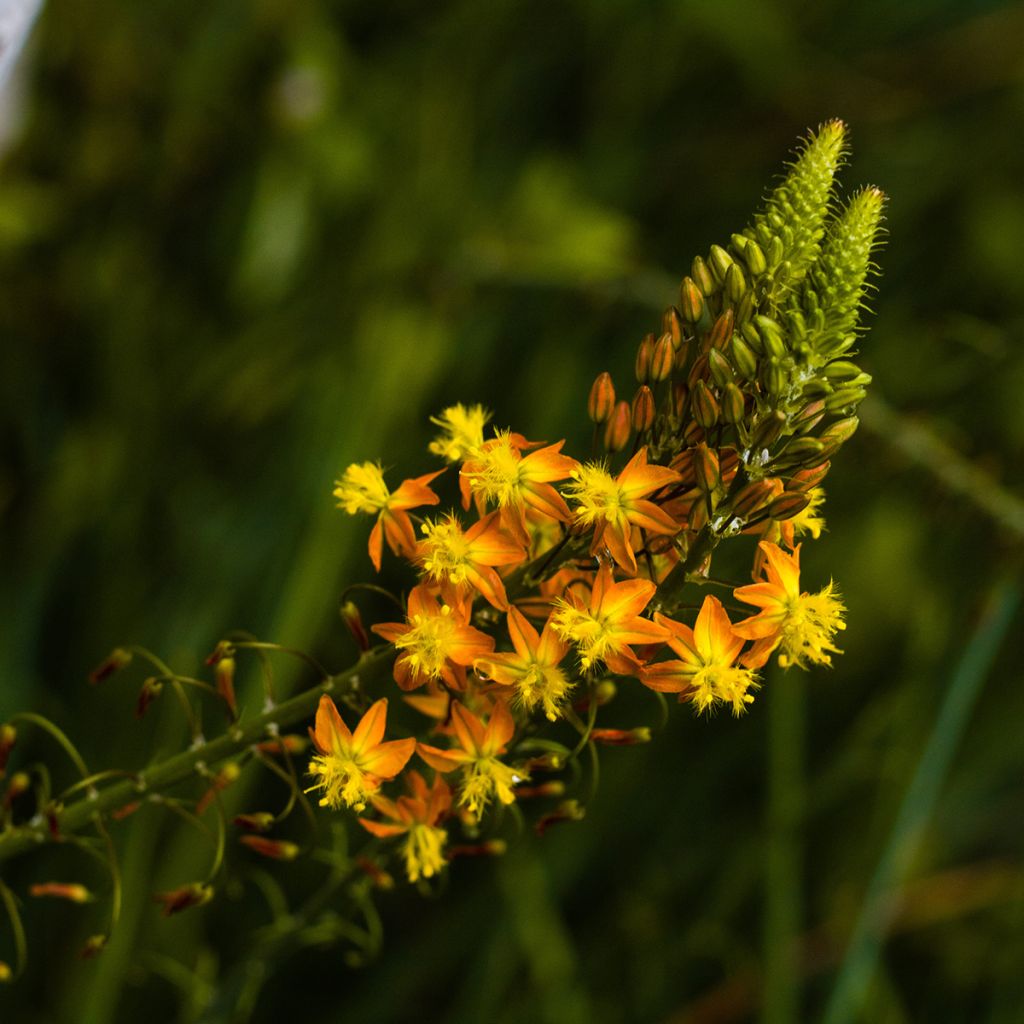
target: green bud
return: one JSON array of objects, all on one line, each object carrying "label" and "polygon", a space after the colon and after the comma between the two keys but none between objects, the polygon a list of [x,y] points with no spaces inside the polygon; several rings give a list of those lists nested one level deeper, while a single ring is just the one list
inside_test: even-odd
[{"label": "green bud", "polygon": [[761,336],[753,322],[743,323],[740,329],[743,338],[752,351],[759,355],[764,353],[764,345]]},{"label": "green bud", "polygon": [[724,291],[729,302],[736,304],[743,298],[747,290],[747,284],[741,268],[737,263],[733,263],[728,269],[724,281]]},{"label": "green bud", "polygon": [[690,398],[695,420],[705,430],[709,429],[717,423],[719,418],[719,405],[711,390],[703,380],[698,380],[693,387]]},{"label": "green bud", "polygon": [[866,396],[867,392],[862,388],[844,388],[827,397],[825,401],[826,410],[831,413],[852,413],[855,408]]},{"label": "green bud", "polygon": [[835,382],[842,382],[851,380],[861,374],[861,370],[855,363],[848,361],[836,361],[826,366],[823,371],[824,376],[829,380]]},{"label": "green bud", "polygon": [[773,319],[764,315],[755,315],[754,320],[764,344],[765,351],[770,355],[781,359],[786,353],[785,341],[781,326]]},{"label": "green bud", "polygon": [[727,358],[717,349],[713,348],[707,353],[709,369],[716,385],[722,389],[735,380],[735,374]]},{"label": "green bud", "polygon": [[788,384],[788,376],[779,360],[771,356],[763,367],[763,381],[769,395],[776,398],[783,394]]},{"label": "green bud", "polygon": [[781,238],[777,235],[772,235],[768,244],[767,259],[770,267],[775,268],[780,265],[784,257],[784,244]]},{"label": "green bud", "polygon": [[735,307],[735,320],[737,324],[742,324],[750,320],[755,310],[755,295],[753,289],[748,289]]},{"label": "green bud", "polygon": [[705,297],[712,295],[719,289],[713,277],[704,260],[699,256],[694,258],[691,267],[691,275]]},{"label": "green bud", "polygon": [[726,309],[716,320],[709,335],[708,344],[711,349],[723,350],[731,337],[734,329],[734,315],[732,309]]},{"label": "green bud", "polygon": [[769,448],[778,440],[787,424],[786,415],[779,410],[771,410],[757,426],[752,442],[751,447],[758,451]]},{"label": "green bud", "polygon": [[744,260],[749,270],[753,277],[759,277],[766,272],[768,264],[764,253],[760,246],[755,241],[750,240],[746,246],[741,252]]},{"label": "green bud", "polygon": [[684,277],[680,287],[681,312],[687,322],[694,324],[700,320],[704,311],[704,295],[694,279],[690,277]]},{"label": "green bud", "polygon": [[735,383],[728,383],[724,388],[721,398],[721,415],[724,422],[734,424],[741,422],[745,415],[745,399],[743,393]]},{"label": "green bud", "polygon": [[708,263],[715,278],[719,285],[723,284],[730,267],[734,265],[734,261],[725,249],[717,245],[713,245],[710,250]]},{"label": "green bud", "polygon": [[755,379],[757,371],[757,356],[751,348],[743,339],[740,334],[733,334],[731,341],[731,351],[734,365],[742,378],[749,380]]}]

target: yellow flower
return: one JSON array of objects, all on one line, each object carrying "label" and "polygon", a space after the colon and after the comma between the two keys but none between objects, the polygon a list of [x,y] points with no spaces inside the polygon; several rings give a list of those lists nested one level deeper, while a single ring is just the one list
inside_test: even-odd
[{"label": "yellow flower", "polygon": [[692,700],[698,711],[704,712],[717,702],[731,705],[734,714],[739,715],[754,698],[749,691],[759,685],[752,671],[734,664],[745,642],[735,632],[727,613],[718,599],[708,594],[702,605],[693,628],[658,615],[655,619],[672,632],[668,644],[680,659],[656,663],[645,667],[640,677],[644,684],[655,691],[678,693],[680,701]]},{"label": "yellow flower", "polygon": [[368,545],[369,553],[375,568],[380,571],[384,538],[394,554],[413,558],[417,541],[407,510],[424,505],[436,505],[440,499],[428,486],[443,470],[404,481],[396,491],[391,492],[384,481],[382,468],[377,464],[367,462],[351,464],[335,486],[333,493],[342,508],[349,514],[376,514],[378,518],[370,534]]},{"label": "yellow flower", "polygon": [[517,701],[530,712],[537,706],[543,707],[546,717],[553,722],[559,716],[560,708],[571,685],[564,672],[558,666],[568,650],[568,645],[558,637],[550,617],[540,635],[519,610],[513,606],[508,612],[508,628],[515,652],[492,654],[477,660],[473,666],[479,674],[502,685],[514,687]]},{"label": "yellow flower", "polygon": [[646,500],[646,496],[681,478],[679,473],[667,467],[647,465],[647,448],[641,448],[614,479],[603,464],[595,463],[578,466],[572,473],[573,481],[566,490],[578,504],[574,511],[578,523],[595,529],[591,552],[596,553],[606,546],[617,564],[629,574],[636,575],[637,563],[631,541],[632,527],[639,527],[654,533],[672,535],[678,532],[679,526],[671,516],[653,502]]},{"label": "yellow flower", "polygon": [[566,479],[578,464],[574,459],[561,454],[562,442],[533,451],[524,456],[522,451],[535,446],[521,435],[504,430],[478,448],[464,464],[459,476],[464,508],[468,508],[472,497],[480,510],[490,503],[499,509],[502,524],[524,548],[530,544],[526,515],[528,508],[555,521],[569,522],[571,514],[564,500],[550,482]]},{"label": "yellow flower", "polygon": [[845,628],[843,616],[845,610],[831,582],[817,594],[802,593],[800,589],[799,545],[790,555],[771,542],[762,541],[759,545],[763,558],[764,581],[738,588],[733,593],[737,599],[761,609],[755,615],[736,624],[733,628],[738,636],[755,641],[742,663],[754,669],[762,666],[776,648],[780,648],[779,663],[783,668],[793,664],[805,668],[807,663],[831,665],[830,653],[842,653],[832,643],[836,632]]},{"label": "yellow flower", "polygon": [[461,769],[462,774],[459,801],[473,818],[478,818],[494,796],[504,805],[514,802],[513,786],[528,777],[497,760],[514,734],[514,723],[506,703],[497,702],[486,726],[480,719],[459,702],[452,705],[452,727],[459,745],[445,750],[419,742],[417,748],[418,755],[437,771],[445,773]]},{"label": "yellow flower", "polygon": [[382,742],[386,727],[387,699],[381,699],[374,703],[362,718],[353,733],[345,724],[331,698],[323,694],[318,707],[314,728],[309,731],[317,752],[310,764],[309,773],[318,780],[307,791],[324,790],[319,805],[337,808],[349,806],[361,811],[367,800],[379,789],[381,782],[392,778],[402,770],[412,755],[416,741],[412,738]]},{"label": "yellow flower", "polygon": [[494,566],[515,564],[524,560],[525,552],[498,524],[498,513],[495,512],[474,524],[465,532],[453,514],[440,521],[427,521],[422,527],[425,537],[418,546],[418,557],[429,577],[441,585],[442,593],[449,603],[458,603],[465,595],[467,588],[473,587],[496,608],[504,611],[509,607],[504,585]]},{"label": "yellow flower", "polygon": [[451,462],[461,461],[483,444],[483,429],[491,414],[480,404],[467,407],[459,403],[443,410],[439,416],[430,418],[432,423],[442,428],[442,432],[429,446],[429,450]]},{"label": "yellow flower", "polygon": [[360,818],[360,824],[370,833],[381,838],[389,838],[405,835],[406,839],[403,850],[409,882],[416,883],[421,877],[429,878],[439,873],[445,865],[444,847],[447,840],[447,832],[437,824],[449,811],[451,804],[451,790],[440,774],[435,777],[433,786],[429,789],[420,772],[413,770],[404,775],[411,795],[393,801],[381,796],[372,797],[373,807],[392,821],[386,822]]},{"label": "yellow flower", "polygon": [[373,631],[395,645],[400,652],[395,662],[393,674],[396,681],[403,690],[415,689],[431,680],[441,679],[451,688],[461,690],[465,684],[465,667],[493,650],[494,639],[469,625],[470,605],[451,606],[439,603],[427,585],[421,584],[413,589],[409,596],[407,623],[381,623],[372,627]]},{"label": "yellow flower", "polygon": [[575,644],[581,657],[581,665],[585,671],[602,661],[614,672],[625,675],[636,675],[642,665],[630,645],[645,645],[665,642],[670,636],[669,630],[639,615],[655,594],[656,586],[653,582],[637,579],[614,583],[611,567],[605,563],[596,574],[588,607],[571,589],[557,603],[552,618],[553,628],[562,638]]}]

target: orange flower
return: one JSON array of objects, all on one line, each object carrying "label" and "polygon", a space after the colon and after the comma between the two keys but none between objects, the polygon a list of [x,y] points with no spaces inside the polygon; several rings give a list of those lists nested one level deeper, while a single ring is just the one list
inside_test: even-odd
[{"label": "orange flower", "polygon": [[843,616],[845,610],[831,582],[817,594],[802,593],[800,587],[799,544],[790,555],[773,543],[763,541],[758,544],[764,560],[762,566],[764,581],[738,588],[733,593],[737,599],[760,609],[755,615],[734,625],[737,635],[755,642],[743,662],[753,669],[762,666],[777,647],[781,647],[778,663],[785,668],[792,664],[803,667],[808,663],[831,665],[830,653],[840,653],[832,642],[837,631],[845,628]]},{"label": "orange flower", "polygon": [[475,498],[480,509],[490,502],[499,508],[502,524],[524,548],[530,543],[526,517],[527,509],[532,509],[548,518],[569,523],[571,514],[564,500],[550,483],[566,479],[578,464],[574,459],[561,454],[562,442],[522,455],[523,450],[536,446],[521,435],[502,431],[475,450],[464,464],[459,477],[464,507],[468,509],[471,498]]},{"label": "orange flower", "polygon": [[427,521],[423,526],[425,538],[418,546],[418,557],[429,577],[441,586],[442,595],[449,604],[460,603],[469,587],[474,587],[490,604],[503,611],[509,607],[504,585],[494,566],[517,564],[525,559],[524,549],[499,527],[496,511],[475,523],[465,532],[453,514],[441,521]]},{"label": "orange flower", "polygon": [[558,600],[552,619],[553,628],[563,639],[575,643],[580,654],[582,667],[586,670],[602,661],[614,672],[625,675],[636,675],[642,665],[630,646],[665,642],[671,634],[666,627],[639,616],[656,592],[656,584],[646,580],[636,579],[615,583],[610,565],[604,564],[595,577],[588,608],[573,591],[567,591],[565,598]]},{"label": "orange flower", "polygon": [[548,720],[555,721],[559,714],[559,709],[571,684],[559,665],[568,650],[568,644],[557,635],[550,617],[540,635],[519,610],[513,606],[508,612],[508,630],[515,652],[492,654],[477,660],[473,666],[478,673],[504,686],[514,687],[516,700],[530,712],[539,705],[543,707]]},{"label": "orange flower", "polygon": [[419,742],[417,748],[418,755],[437,771],[444,773],[462,769],[460,802],[473,818],[477,818],[494,796],[505,805],[514,801],[513,785],[528,778],[499,761],[514,733],[514,722],[506,704],[498,701],[486,725],[460,702],[452,706],[452,726],[459,746],[445,750]]},{"label": "orange flower", "polygon": [[443,470],[404,481],[396,491],[391,492],[384,481],[382,468],[376,463],[351,464],[336,485],[333,493],[342,508],[349,514],[377,514],[377,520],[370,534],[368,545],[369,555],[376,569],[380,571],[384,538],[394,554],[414,558],[417,539],[407,510],[421,506],[438,504],[440,498],[428,486]]},{"label": "orange flower", "polygon": [[420,772],[412,770],[404,775],[411,795],[400,797],[395,802],[378,795],[372,799],[373,806],[392,822],[381,822],[360,817],[360,824],[373,835],[383,838],[407,835],[404,850],[407,875],[414,884],[420,877],[429,878],[440,872],[446,862],[443,851],[448,833],[437,824],[450,811],[452,791],[439,773],[435,778],[433,787],[429,789]]},{"label": "orange flower", "polygon": [[633,526],[659,534],[673,535],[679,531],[679,524],[665,511],[645,497],[668,484],[680,480],[682,476],[673,469],[647,464],[647,448],[641,448],[615,479],[602,464],[583,464],[572,471],[573,483],[568,486],[569,495],[579,503],[574,511],[578,523],[594,529],[591,553],[596,553],[606,546],[617,564],[630,575],[636,575],[637,563],[631,540]]},{"label": "orange flower", "polygon": [[432,679],[442,679],[450,687],[463,690],[465,683],[465,668],[493,649],[494,639],[469,625],[469,605],[440,605],[428,586],[421,583],[409,595],[407,623],[382,623],[372,627],[373,631],[394,644],[400,652],[394,666],[394,679],[403,690],[415,689]]},{"label": "orange flower", "polygon": [[306,791],[324,790],[319,805],[339,808],[345,805],[361,810],[367,801],[379,788],[382,781],[394,778],[404,767],[415,749],[415,740],[411,738],[382,742],[386,729],[387,699],[381,699],[374,703],[362,718],[353,733],[347,727],[330,697],[322,695],[316,715],[315,726],[309,733],[318,752],[311,761],[309,772],[318,781]]},{"label": "orange flower", "polygon": [[668,644],[680,658],[646,666],[640,677],[642,682],[653,690],[680,694],[680,700],[692,699],[699,711],[707,710],[716,702],[731,704],[734,714],[740,714],[754,698],[748,691],[758,685],[750,669],[737,667],[735,663],[744,644],[743,639],[737,636],[725,610],[717,598],[708,594],[704,601],[693,628],[656,614],[657,621],[672,632]]}]

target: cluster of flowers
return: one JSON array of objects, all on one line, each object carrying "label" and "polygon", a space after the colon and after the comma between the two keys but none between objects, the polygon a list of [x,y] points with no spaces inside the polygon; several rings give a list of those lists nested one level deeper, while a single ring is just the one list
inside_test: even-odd
[{"label": "cluster of flowers", "polygon": [[[566,721],[588,742],[639,743],[650,733],[595,728],[596,712],[621,676],[690,704],[700,713],[722,705],[738,715],[753,701],[761,669],[775,652],[781,667],[830,664],[844,609],[832,584],[813,594],[801,589],[799,536],[821,534],[822,483],[834,454],[858,427],[854,411],[871,378],[850,361],[885,197],[875,188],[860,189],[842,209],[833,208],[833,178],[844,154],[845,125],[831,121],[812,136],[752,226],[694,262],[658,334],[643,338],[635,357],[638,388],[630,401],[617,400],[611,375],[602,372],[591,389],[588,412],[606,457],[584,462],[508,429],[485,434],[489,414],[480,406],[453,405],[432,421],[442,429],[429,448],[457,469],[462,511],[433,516],[423,510],[441,504],[434,484],[444,469],[389,487],[380,464],[365,462],[348,466],[333,492],[346,513],[376,517],[369,539],[369,557],[379,571],[385,544],[417,571],[404,620],[371,627],[395,649],[394,679],[408,703],[430,719],[432,743],[412,738],[385,740],[387,701],[377,700],[352,732],[326,695],[317,715],[310,771],[323,806],[355,808],[365,829],[382,838],[403,836],[408,878],[430,877],[443,867],[449,820],[475,825],[492,800],[505,805],[536,791],[530,771],[555,767],[530,741],[545,722]],[[710,593],[694,602],[693,587],[708,587],[712,553],[722,540],[755,535],[753,583],[730,586],[732,614]],[[393,801],[380,788],[403,774],[410,793]],[[434,772],[432,784],[411,764],[414,755]],[[629,456],[617,473],[611,461]]]}]

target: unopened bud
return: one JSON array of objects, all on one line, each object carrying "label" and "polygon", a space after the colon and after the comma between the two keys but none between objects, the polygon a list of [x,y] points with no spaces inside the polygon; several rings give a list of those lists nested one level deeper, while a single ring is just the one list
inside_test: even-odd
[{"label": "unopened bud", "polygon": [[672,385],[672,405],[673,413],[678,421],[682,419],[686,409],[689,397],[689,390],[686,384],[681,381],[675,381]]},{"label": "unopened bud", "polygon": [[384,891],[392,890],[395,884],[392,876],[377,863],[364,855],[359,855],[355,861],[356,866],[371,880],[375,888]]},{"label": "unopened bud", "polygon": [[663,332],[669,334],[674,349],[678,350],[682,344],[684,339],[684,322],[679,309],[674,306],[670,306],[665,312],[663,316]]},{"label": "unopened bud", "polygon": [[564,801],[554,812],[545,815],[536,822],[534,828],[537,835],[542,836],[551,825],[562,823],[577,822],[583,819],[585,815],[585,810],[576,799]]},{"label": "unopened bud", "polygon": [[827,445],[841,445],[850,439],[856,431],[859,425],[859,419],[855,417],[850,417],[833,423],[821,433],[820,440]]},{"label": "unopened bud", "polygon": [[727,309],[716,319],[708,338],[708,347],[722,351],[730,340],[734,330],[735,318],[732,309]]},{"label": "unopened bud", "polygon": [[699,256],[694,258],[691,267],[691,272],[692,278],[697,285],[704,296],[708,297],[712,295],[716,292],[718,287],[711,272],[703,259]]},{"label": "unopened bud", "polygon": [[237,717],[237,704],[234,685],[234,677],[236,665],[234,657],[230,656],[221,659],[217,662],[214,672],[217,692],[224,701],[232,719]]},{"label": "unopened bud", "polygon": [[755,353],[739,334],[733,334],[730,345],[733,362],[741,377],[747,380],[752,380],[756,376],[757,368],[757,357]]},{"label": "unopened bud", "polygon": [[727,300],[734,304],[738,304],[747,292],[747,282],[739,264],[733,263],[726,274],[724,284],[724,290]]},{"label": "unopened bud", "polygon": [[756,278],[760,276],[766,272],[768,266],[766,257],[760,246],[754,240],[748,240],[747,244],[742,251],[742,257],[752,275]]},{"label": "unopened bud", "polygon": [[735,383],[728,383],[723,391],[721,398],[721,415],[724,422],[731,424],[737,424],[744,419],[746,411],[746,404],[744,394]]},{"label": "unopened bud", "polygon": [[851,413],[866,396],[867,392],[864,388],[844,388],[827,397],[825,401],[825,409],[831,413]]},{"label": "unopened bud", "polygon": [[786,347],[782,329],[778,322],[768,316],[759,314],[753,318],[764,346],[765,352],[769,355],[779,359],[783,358],[786,354]]},{"label": "unopened bud", "polygon": [[614,412],[605,425],[604,442],[606,450],[613,453],[623,450],[628,443],[631,430],[631,411],[630,404],[625,401],[621,401],[616,404]]},{"label": "unopened bud", "polygon": [[286,861],[294,860],[300,852],[300,848],[296,843],[285,840],[277,840],[262,836],[252,834],[240,836],[238,841],[262,856],[272,859]]},{"label": "unopened bud", "polygon": [[214,891],[211,886],[200,883],[192,883],[173,890],[154,894],[153,901],[162,904],[164,916],[169,916],[192,907],[202,906],[210,901],[213,897]]},{"label": "unopened bud", "polygon": [[255,749],[261,753],[268,754],[286,754],[293,755],[303,753],[307,748],[310,742],[306,737],[295,734],[289,734],[284,736],[262,741],[255,745]]},{"label": "unopened bud", "polygon": [[340,607],[340,615],[343,622],[356,643],[360,652],[365,652],[370,649],[371,643],[358,606],[353,601],[345,601]]},{"label": "unopened bud", "polygon": [[565,784],[559,780],[552,780],[535,786],[520,786],[515,789],[516,800],[559,797],[565,794]]},{"label": "unopened bud", "polygon": [[651,729],[645,726],[627,730],[613,729],[593,729],[590,734],[590,739],[594,742],[605,745],[626,746],[643,744],[651,741]]},{"label": "unopened bud", "polygon": [[715,384],[722,389],[735,380],[735,374],[727,358],[718,349],[712,348],[707,353],[708,366]]},{"label": "unopened bud", "polygon": [[647,334],[641,342],[638,347],[635,365],[635,373],[638,383],[646,383],[650,378],[650,367],[655,341],[654,334]]},{"label": "unopened bud", "polygon": [[538,771],[559,771],[565,766],[566,758],[555,752],[549,752],[528,759],[523,765],[523,774],[530,775]]},{"label": "unopened bud", "polygon": [[493,839],[477,844],[468,844],[453,846],[447,852],[446,858],[450,861],[460,857],[484,857],[503,856],[507,850],[507,841],[500,839]]},{"label": "unopened bud", "polygon": [[791,426],[801,433],[806,433],[813,429],[821,420],[825,411],[824,401],[818,400],[806,405],[791,418]]},{"label": "unopened bud", "polygon": [[840,360],[831,363],[824,368],[823,373],[826,379],[833,382],[840,383],[852,380],[857,377],[862,373],[861,369],[853,362],[844,360]]},{"label": "unopened bud", "polygon": [[665,380],[671,375],[676,351],[676,347],[671,335],[665,332],[654,345],[649,371],[651,382],[660,382]]},{"label": "unopened bud", "polygon": [[817,466],[827,458],[825,447],[821,441],[812,437],[800,437],[789,442],[786,446],[782,457],[786,463],[807,467]]},{"label": "unopened bud", "polygon": [[236,781],[240,774],[240,767],[235,762],[229,762],[222,767],[218,773],[211,778],[209,788],[197,802],[195,812],[197,816],[201,816],[216,798],[217,794]]},{"label": "unopened bud", "polygon": [[135,711],[135,717],[139,719],[143,718],[151,704],[160,696],[163,688],[163,682],[153,677],[149,677],[144,682],[141,688],[137,699]]},{"label": "unopened bud", "polygon": [[723,247],[716,245],[712,245],[709,253],[708,264],[715,278],[719,285],[724,283],[729,270],[734,264],[733,259]]},{"label": "unopened bud", "polygon": [[81,959],[93,959],[101,953],[106,946],[108,941],[108,936],[103,934],[95,934],[87,938],[79,954]]},{"label": "unopened bud", "polygon": [[17,739],[17,732],[14,726],[4,722],[0,727],[0,779],[3,778],[9,758]]},{"label": "unopened bud", "polygon": [[88,679],[90,684],[95,685],[105,680],[115,673],[128,665],[132,659],[132,653],[122,648],[115,648],[105,659],[90,672]]},{"label": "unopened bud", "polygon": [[764,507],[776,491],[776,484],[772,479],[766,478],[757,481],[753,481],[744,486],[736,495],[731,504],[733,514],[742,519],[748,519]]},{"label": "unopened bud", "polygon": [[819,466],[799,470],[786,481],[785,486],[786,491],[808,491],[820,484],[827,474],[831,464],[827,461]]},{"label": "unopened bud", "polygon": [[797,491],[787,491],[771,502],[767,510],[769,516],[773,519],[779,521],[790,519],[806,508],[811,503],[811,497],[808,493]]},{"label": "unopened bud", "polygon": [[782,395],[786,389],[788,382],[788,376],[779,360],[771,356],[763,366],[762,374],[765,387],[769,395],[776,398]]},{"label": "unopened bud", "polygon": [[785,249],[783,241],[777,234],[771,238],[766,255],[770,267],[777,267],[782,261],[784,255]]},{"label": "unopened bud", "polygon": [[31,885],[29,891],[32,897],[48,897],[61,899],[75,903],[82,904],[94,901],[95,897],[85,886],[78,883],[46,882]]},{"label": "unopened bud", "polygon": [[694,324],[701,320],[704,310],[704,294],[694,279],[690,277],[684,277],[680,287],[681,313],[687,322]]},{"label": "unopened bud", "polygon": [[739,327],[743,340],[756,355],[762,355],[764,352],[764,345],[760,335],[755,325],[751,322],[746,322]]},{"label": "unopened bud", "polygon": [[736,325],[741,325],[749,321],[754,314],[755,308],[755,294],[752,289],[748,289],[734,307],[735,319]]},{"label": "unopened bud", "polygon": [[695,419],[700,426],[706,430],[714,426],[718,421],[720,411],[716,398],[703,380],[698,380],[694,386],[691,395],[691,404]]},{"label": "unopened bud", "polygon": [[757,452],[771,447],[782,434],[787,422],[785,414],[779,410],[771,410],[758,425],[751,446]]},{"label": "unopened bud", "polygon": [[609,373],[605,371],[598,375],[592,385],[588,401],[588,415],[592,422],[598,425],[605,423],[611,415],[615,406],[615,391],[613,382]]},{"label": "unopened bud", "polygon": [[275,820],[275,816],[269,812],[255,812],[251,813],[237,815],[233,820],[234,825],[250,832],[263,832],[270,828]]},{"label": "unopened bud", "polygon": [[215,647],[205,660],[205,664],[209,666],[216,665],[222,658],[229,657],[233,657],[235,649],[233,644],[228,641],[220,641]]},{"label": "unopened bud", "polygon": [[123,805],[110,812],[111,816],[114,820],[122,820],[128,817],[138,811],[142,805],[141,801],[136,800]]},{"label": "unopened bud", "polygon": [[694,450],[693,463],[697,484],[705,494],[712,494],[721,484],[720,465],[718,455],[702,442]]},{"label": "unopened bud", "polygon": [[654,422],[656,410],[653,394],[647,385],[642,385],[635,394],[632,405],[631,414],[632,427],[638,434],[650,429]]},{"label": "unopened bud", "polygon": [[15,801],[30,788],[31,784],[30,777],[24,772],[18,772],[10,777],[4,797],[4,807],[9,809]]}]

